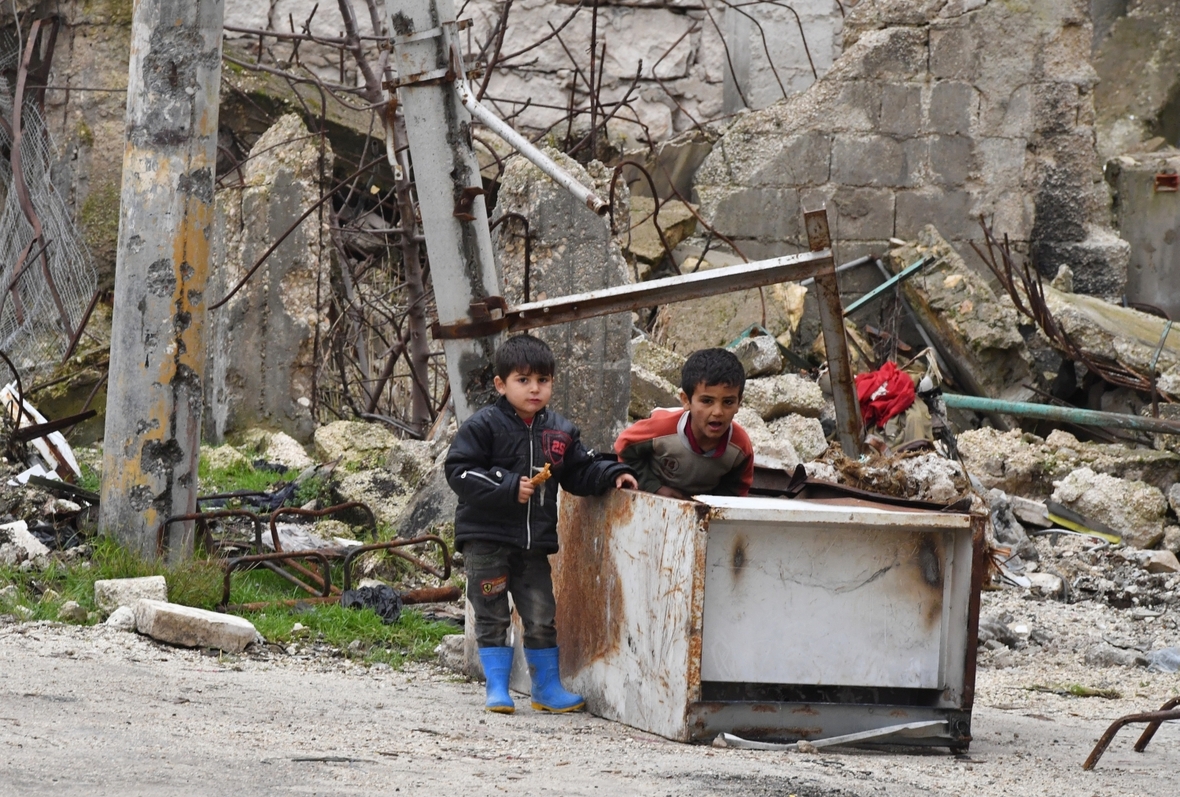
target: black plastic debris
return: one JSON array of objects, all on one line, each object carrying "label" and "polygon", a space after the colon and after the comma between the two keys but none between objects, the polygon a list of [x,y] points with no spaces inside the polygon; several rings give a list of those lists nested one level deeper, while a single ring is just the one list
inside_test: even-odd
[{"label": "black plastic debris", "polygon": [[340,605],[346,608],[370,609],[381,617],[384,624],[395,624],[399,618],[402,608],[402,602],[400,594],[387,585],[383,585],[361,587],[344,591],[341,596]]}]

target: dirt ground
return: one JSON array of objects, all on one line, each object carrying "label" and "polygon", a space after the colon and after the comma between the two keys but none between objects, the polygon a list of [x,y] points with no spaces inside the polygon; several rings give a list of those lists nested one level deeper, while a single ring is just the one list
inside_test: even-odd
[{"label": "dirt ground", "polygon": [[[1006,614],[1058,640],[1050,645],[982,654],[970,752],[960,757],[943,752],[824,751],[816,754],[750,751],[678,744],[586,714],[555,716],[533,712],[524,701],[512,717],[482,712],[482,687],[429,663],[400,670],[354,663],[345,658],[262,649],[233,658],[167,647],[132,633],[46,623],[0,625],[0,795],[377,795],[543,795],[794,795],[804,797],[879,795],[1161,795],[1177,793],[1180,782],[1180,724],[1164,725],[1144,755],[1131,751],[1138,729],[1124,729],[1094,772],[1083,772],[1080,764],[1109,722],[1122,714],[1153,709],[1180,690],[1180,675],[1149,673],[1141,668],[1087,669],[1067,634],[1086,640],[1123,615],[1103,606],[1066,606],[1005,592],[985,594],[984,615]],[[1079,683],[1122,691],[1122,699],[1079,698],[1028,690],[1028,686]]]}]

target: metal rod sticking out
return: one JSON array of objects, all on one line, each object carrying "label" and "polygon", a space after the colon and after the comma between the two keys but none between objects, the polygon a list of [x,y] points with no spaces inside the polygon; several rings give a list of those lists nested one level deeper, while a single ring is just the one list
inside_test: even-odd
[{"label": "metal rod sticking out", "polygon": [[550,158],[488,109],[479,103],[465,79],[457,78],[456,85],[459,96],[464,106],[472,116],[499,136],[548,176],[575,196],[584,204],[601,217],[608,212],[608,204],[571,175],[562,169]]}]

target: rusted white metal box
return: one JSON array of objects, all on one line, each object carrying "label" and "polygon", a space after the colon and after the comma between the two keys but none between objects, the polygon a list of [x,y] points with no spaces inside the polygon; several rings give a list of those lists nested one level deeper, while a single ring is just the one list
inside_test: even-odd
[{"label": "rusted white metal box", "polygon": [[757,497],[701,497],[699,504],[629,491],[613,491],[602,499],[562,495],[560,530],[563,548],[554,561],[561,667],[565,686],[584,695],[592,713],[680,741],[711,739],[721,731],[761,740],[817,739],[923,721],[936,721],[916,743],[965,748],[970,739],[980,587],[983,571],[983,521],[964,514],[912,510],[852,499],[821,501]]}]

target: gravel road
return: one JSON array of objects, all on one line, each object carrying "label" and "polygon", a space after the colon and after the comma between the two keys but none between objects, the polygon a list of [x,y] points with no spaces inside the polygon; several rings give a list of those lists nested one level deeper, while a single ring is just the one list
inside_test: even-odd
[{"label": "gravel road", "polygon": [[1138,732],[1124,730],[1094,772],[1083,772],[1080,765],[1108,721],[1125,713],[1153,709],[1180,688],[1180,677],[1124,668],[1087,673],[1087,683],[1117,681],[1125,686],[1121,700],[1080,699],[1026,690],[1033,683],[1078,681],[1079,656],[1061,652],[995,666],[982,661],[970,753],[957,757],[943,751],[906,754],[848,750],[813,754],[752,751],[683,745],[585,714],[551,716],[523,707],[513,717],[482,712],[482,688],[434,665],[413,665],[401,671],[355,664],[345,658],[280,654],[266,648],[234,658],[163,646],[131,632],[44,623],[0,625],[0,794],[7,795],[379,795],[720,795],[812,797],[878,795],[1176,795],[1180,781],[1180,726],[1165,725],[1144,755],[1130,750]]}]

